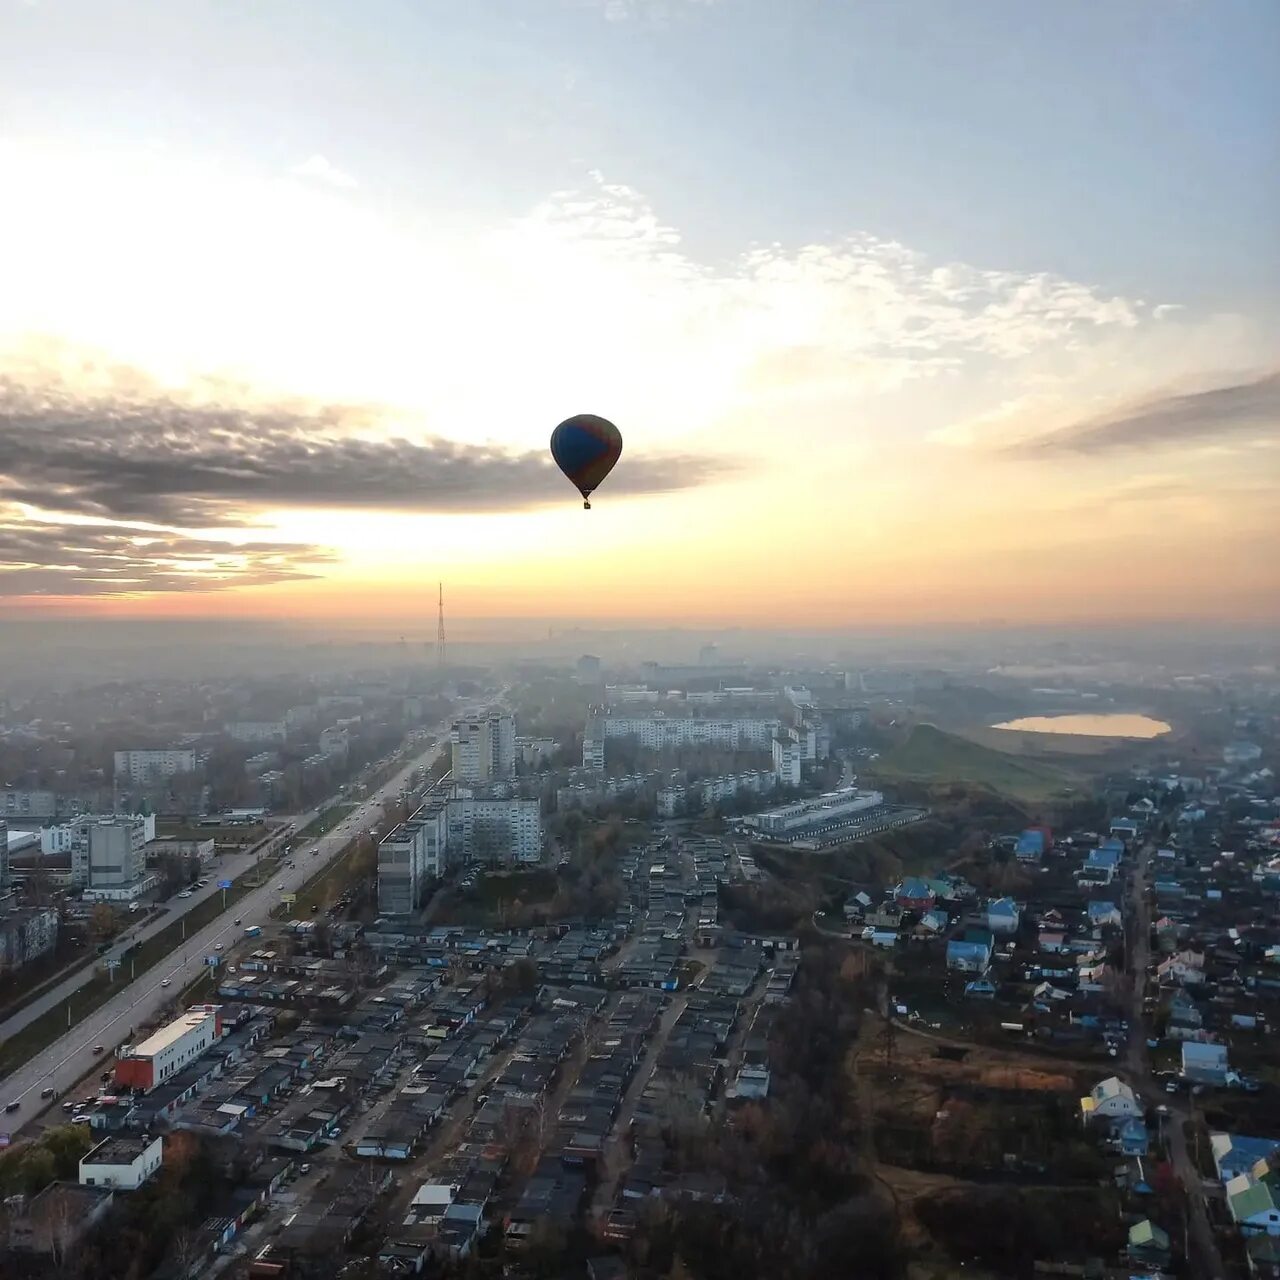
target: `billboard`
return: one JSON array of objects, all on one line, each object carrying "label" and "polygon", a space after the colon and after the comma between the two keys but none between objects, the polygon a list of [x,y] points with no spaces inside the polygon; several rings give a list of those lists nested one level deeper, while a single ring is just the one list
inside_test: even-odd
[{"label": "billboard", "polygon": [[232,882],[226,879],[217,881],[217,887],[222,890],[229,890],[232,886]]}]

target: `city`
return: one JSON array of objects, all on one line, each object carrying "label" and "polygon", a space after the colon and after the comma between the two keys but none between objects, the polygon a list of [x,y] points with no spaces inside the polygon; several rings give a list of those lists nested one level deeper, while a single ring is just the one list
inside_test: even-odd
[{"label": "city", "polygon": [[[1278,685],[1226,653],[1211,676],[1151,675],[1135,657],[1124,682],[1076,678],[1051,690],[971,664],[847,668],[740,660],[707,643],[683,665],[595,658],[464,669],[416,661],[348,682],[328,678],[276,720],[215,722],[187,689],[116,688],[114,698],[187,707],[170,744],[112,746],[108,784],[83,774],[73,728],[9,703],[4,742],[44,787],[7,786],[3,1038],[8,1251],[19,1268],[89,1252],[118,1268],[146,1214],[174,1215],[172,1240],[145,1246],[154,1275],[469,1274],[492,1263],[512,1274],[618,1275],[655,1250],[694,1260],[712,1239],[730,1257],[802,1256],[815,1276],[855,1240],[869,1274],[947,1274],[945,1258],[998,1276],[1034,1258],[1041,1274],[1155,1275],[1185,1259],[1195,1274],[1265,1274],[1280,1224],[1280,1059],[1270,1032],[1280,1013],[1280,804],[1275,783]],[[327,797],[308,789],[306,762],[339,728],[348,753],[329,764]],[[1154,737],[1106,735],[1140,706]],[[1102,737],[1055,732],[1083,706]],[[288,679],[252,697],[261,709],[296,695]],[[266,754],[291,784],[262,782]],[[54,738],[64,744],[56,776],[45,765]],[[794,1234],[810,1212],[824,1235]]]}]

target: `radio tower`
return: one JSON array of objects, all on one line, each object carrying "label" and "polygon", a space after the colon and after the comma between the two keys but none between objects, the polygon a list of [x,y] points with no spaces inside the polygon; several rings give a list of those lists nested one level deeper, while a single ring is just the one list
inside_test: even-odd
[{"label": "radio tower", "polygon": [[438,583],[438,621],[436,647],[438,667],[443,667],[445,663],[446,651],[446,641],[443,599],[443,584]]}]

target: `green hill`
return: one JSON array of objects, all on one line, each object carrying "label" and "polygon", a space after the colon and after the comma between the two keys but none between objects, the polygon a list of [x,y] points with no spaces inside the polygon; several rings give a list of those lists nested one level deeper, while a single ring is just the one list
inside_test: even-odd
[{"label": "green hill", "polygon": [[1043,801],[1077,784],[1079,780],[1066,770],[1040,762],[1013,756],[945,732],[930,724],[914,726],[907,740],[883,755],[874,765],[873,773],[887,781],[897,779],[931,783],[971,783],[1025,801]]}]

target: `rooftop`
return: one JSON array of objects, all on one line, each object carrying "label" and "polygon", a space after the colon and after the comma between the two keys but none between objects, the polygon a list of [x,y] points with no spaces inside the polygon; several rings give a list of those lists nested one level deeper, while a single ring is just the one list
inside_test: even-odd
[{"label": "rooftop", "polygon": [[185,1013],[134,1047],[130,1056],[142,1058],[154,1057],[190,1031],[199,1027],[207,1020],[216,1016],[213,1010],[198,1010]]},{"label": "rooftop", "polygon": [[155,1142],[160,1141],[159,1137],[112,1136],[101,1142],[82,1158],[81,1163],[95,1165],[124,1165],[132,1163],[143,1155]]}]

